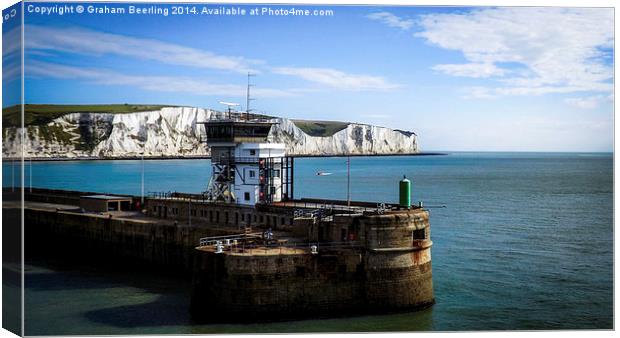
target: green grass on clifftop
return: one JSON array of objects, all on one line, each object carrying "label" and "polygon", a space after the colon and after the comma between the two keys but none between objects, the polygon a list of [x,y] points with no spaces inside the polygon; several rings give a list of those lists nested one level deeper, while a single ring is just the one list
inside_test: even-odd
[{"label": "green grass on clifftop", "polygon": [[[70,113],[106,113],[119,114],[139,112],[158,110],[164,107],[170,107],[175,105],[155,105],[133,104],[112,104],[90,105],[65,105],[43,104],[25,104],[24,125],[45,125],[57,118]],[[342,130],[347,128],[349,122],[331,121],[297,120],[293,120],[294,124],[307,134],[311,136],[320,137],[329,137]],[[20,125],[20,105],[10,106],[2,109],[2,120],[4,128],[11,127],[16,127]],[[270,116],[253,114],[253,117],[270,118]]]},{"label": "green grass on clifftop", "polygon": [[[48,123],[57,118],[69,113],[128,113],[158,110],[164,107],[170,107],[170,105],[150,105],[128,104],[87,105],[60,105],[38,104],[25,104],[24,125],[43,125]],[[20,105],[10,106],[2,109],[2,120],[4,128],[18,126],[20,123]]]},{"label": "green grass on clifftop", "polygon": [[344,129],[350,124],[346,122],[332,121],[322,121],[300,120],[292,120],[295,125],[307,134],[311,136],[320,137],[328,137],[334,135],[335,133]]}]

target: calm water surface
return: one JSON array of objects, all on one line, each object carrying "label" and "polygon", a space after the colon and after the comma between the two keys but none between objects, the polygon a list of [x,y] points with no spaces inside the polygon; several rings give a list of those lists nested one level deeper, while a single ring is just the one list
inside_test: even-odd
[{"label": "calm water surface", "polygon": [[[132,271],[101,269],[95,266],[78,266],[38,259],[29,261],[26,279],[26,334],[128,334],[250,332],[469,330],[524,330],[594,328],[610,329],[613,325],[613,160],[612,154],[524,153],[457,153],[446,156],[351,158],[352,198],[359,200],[397,202],[398,180],[404,175],[413,180],[413,201],[422,201],[431,210],[433,268],[436,305],[422,312],[358,317],[244,325],[193,325],[188,315],[189,283],[174,276]],[[32,165],[32,185],[38,187],[134,194],[140,194],[141,161],[87,161],[83,162],[39,162]],[[296,159],[296,197],[346,198],[346,163],[344,158]],[[211,168],[208,160],[145,161],[146,191],[202,192],[207,183]],[[4,163],[4,187],[11,185],[11,163]],[[332,172],[331,176],[316,176],[318,170]],[[30,182],[26,166],[26,186]]]}]

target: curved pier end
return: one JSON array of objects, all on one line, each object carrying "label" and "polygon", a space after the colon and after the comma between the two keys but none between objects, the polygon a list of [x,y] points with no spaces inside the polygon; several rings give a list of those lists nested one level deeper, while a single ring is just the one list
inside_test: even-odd
[{"label": "curved pier end", "polygon": [[[383,313],[426,308],[434,303],[432,276],[430,228],[427,211],[419,208],[388,211],[383,213],[337,214],[326,220],[305,221],[309,235],[297,244],[268,245],[255,242],[251,243],[226,246],[221,250],[214,246],[196,247],[191,304],[192,317],[198,321],[218,321],[235,322],[340,316],[371,313]],[[317,245],[315,254],[311,245]]]},{"label": "curved pier end", "polygon": [[434,302],[432,277],[430,228],[427,211],[417,209],[406,212],[388,212],[387,214],[360,218],[360,222],[367,230],[365,264],[366,279],[364,287],[366,291],[366,302],[376,310],[390,311],[431,306]]}]

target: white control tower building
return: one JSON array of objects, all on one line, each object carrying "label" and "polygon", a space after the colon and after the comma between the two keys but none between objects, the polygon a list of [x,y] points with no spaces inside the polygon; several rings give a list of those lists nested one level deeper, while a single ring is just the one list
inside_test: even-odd
[{"label": "white control tower building", "polygon": [[207,199],[213,202],[224,202],[252,206],[258,204],[266,204],[288,200],[293,198],[293,158],[286,156],[284,144],[267,142],[267,137],[273,123],[267,120],[230,118],[228,119],[204,122],[207,138],[206,142],[211,149],[212,175],[205,195]]}]

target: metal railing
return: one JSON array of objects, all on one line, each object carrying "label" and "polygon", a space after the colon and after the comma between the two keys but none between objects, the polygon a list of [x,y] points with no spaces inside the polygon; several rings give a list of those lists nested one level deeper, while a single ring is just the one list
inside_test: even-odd
[{"label": "metal railing", "polygon": [[233,253],[270,254],[290,254],[292,250],[296,252],[301,251],[307,253],[317,254],[324,250],[342,250],[346,249],[357,250],[362,249],[363,245],[356,241],[328,242],[292,242],[274,240],[268,241],[262,243],[252,242],[237,239],[237,241],[231,240],[229,242],[219,241],[211,242],[202,246],[210,246],[216,248],[216,253],[222,253],[226,252]]},{"label": "metal railing", "polygon": [[258,232],[259,233],[237,234],[233,235],[213,236],[201,238],[199,240],[199,246],[213,246],[219,243],[223,243],[228,241],[229,243],[235,241],[244,241],[248,239],[257,239],[262,237],[262,233]]},{"label": "metal railing", "polygon": [[212,158],[211,160],[213,164],[227,164],[242,163],[259,163],[259,159],[260,159],[258,156],[254,157],[248,156],[244,156],[246,157],[228,157]]},{"label": "metal railing", "polygon": [[241,112],[233,111],[231,112],[216,112],[216,114],[212,114],[208,120],[204,121],[198,121],[197,124],[218,123],[242,122],[259,123],[273,123],[274,118],[268,117],[264,117],[266,116],[261,114],[257,114],[249,113],[249,120],[246,116],[246,112]]},{"label": "metal railing", "polygon": [[173,192],[169,191],[167,192],[147,192],[147,196],[151,198],[156,199],[187,201],[191,201],[207,203],[216,203],[208,198],[207,194],[196,194]]},{"label": "metal railing", "polygon": [[277,202],[272,205],[277,206],[281,206],[294,208],[296,217],[310,216],[321,217],[326,215],[341,214],[352,214],[373,213],[382,214],[390,210],[398,208],[397,206],[382,203],[378,203],[375,207],[367,206],[344,205],[336,202],[329,203],[330,201],[321,202],[311,201],[302,201],[293,201]]}]

